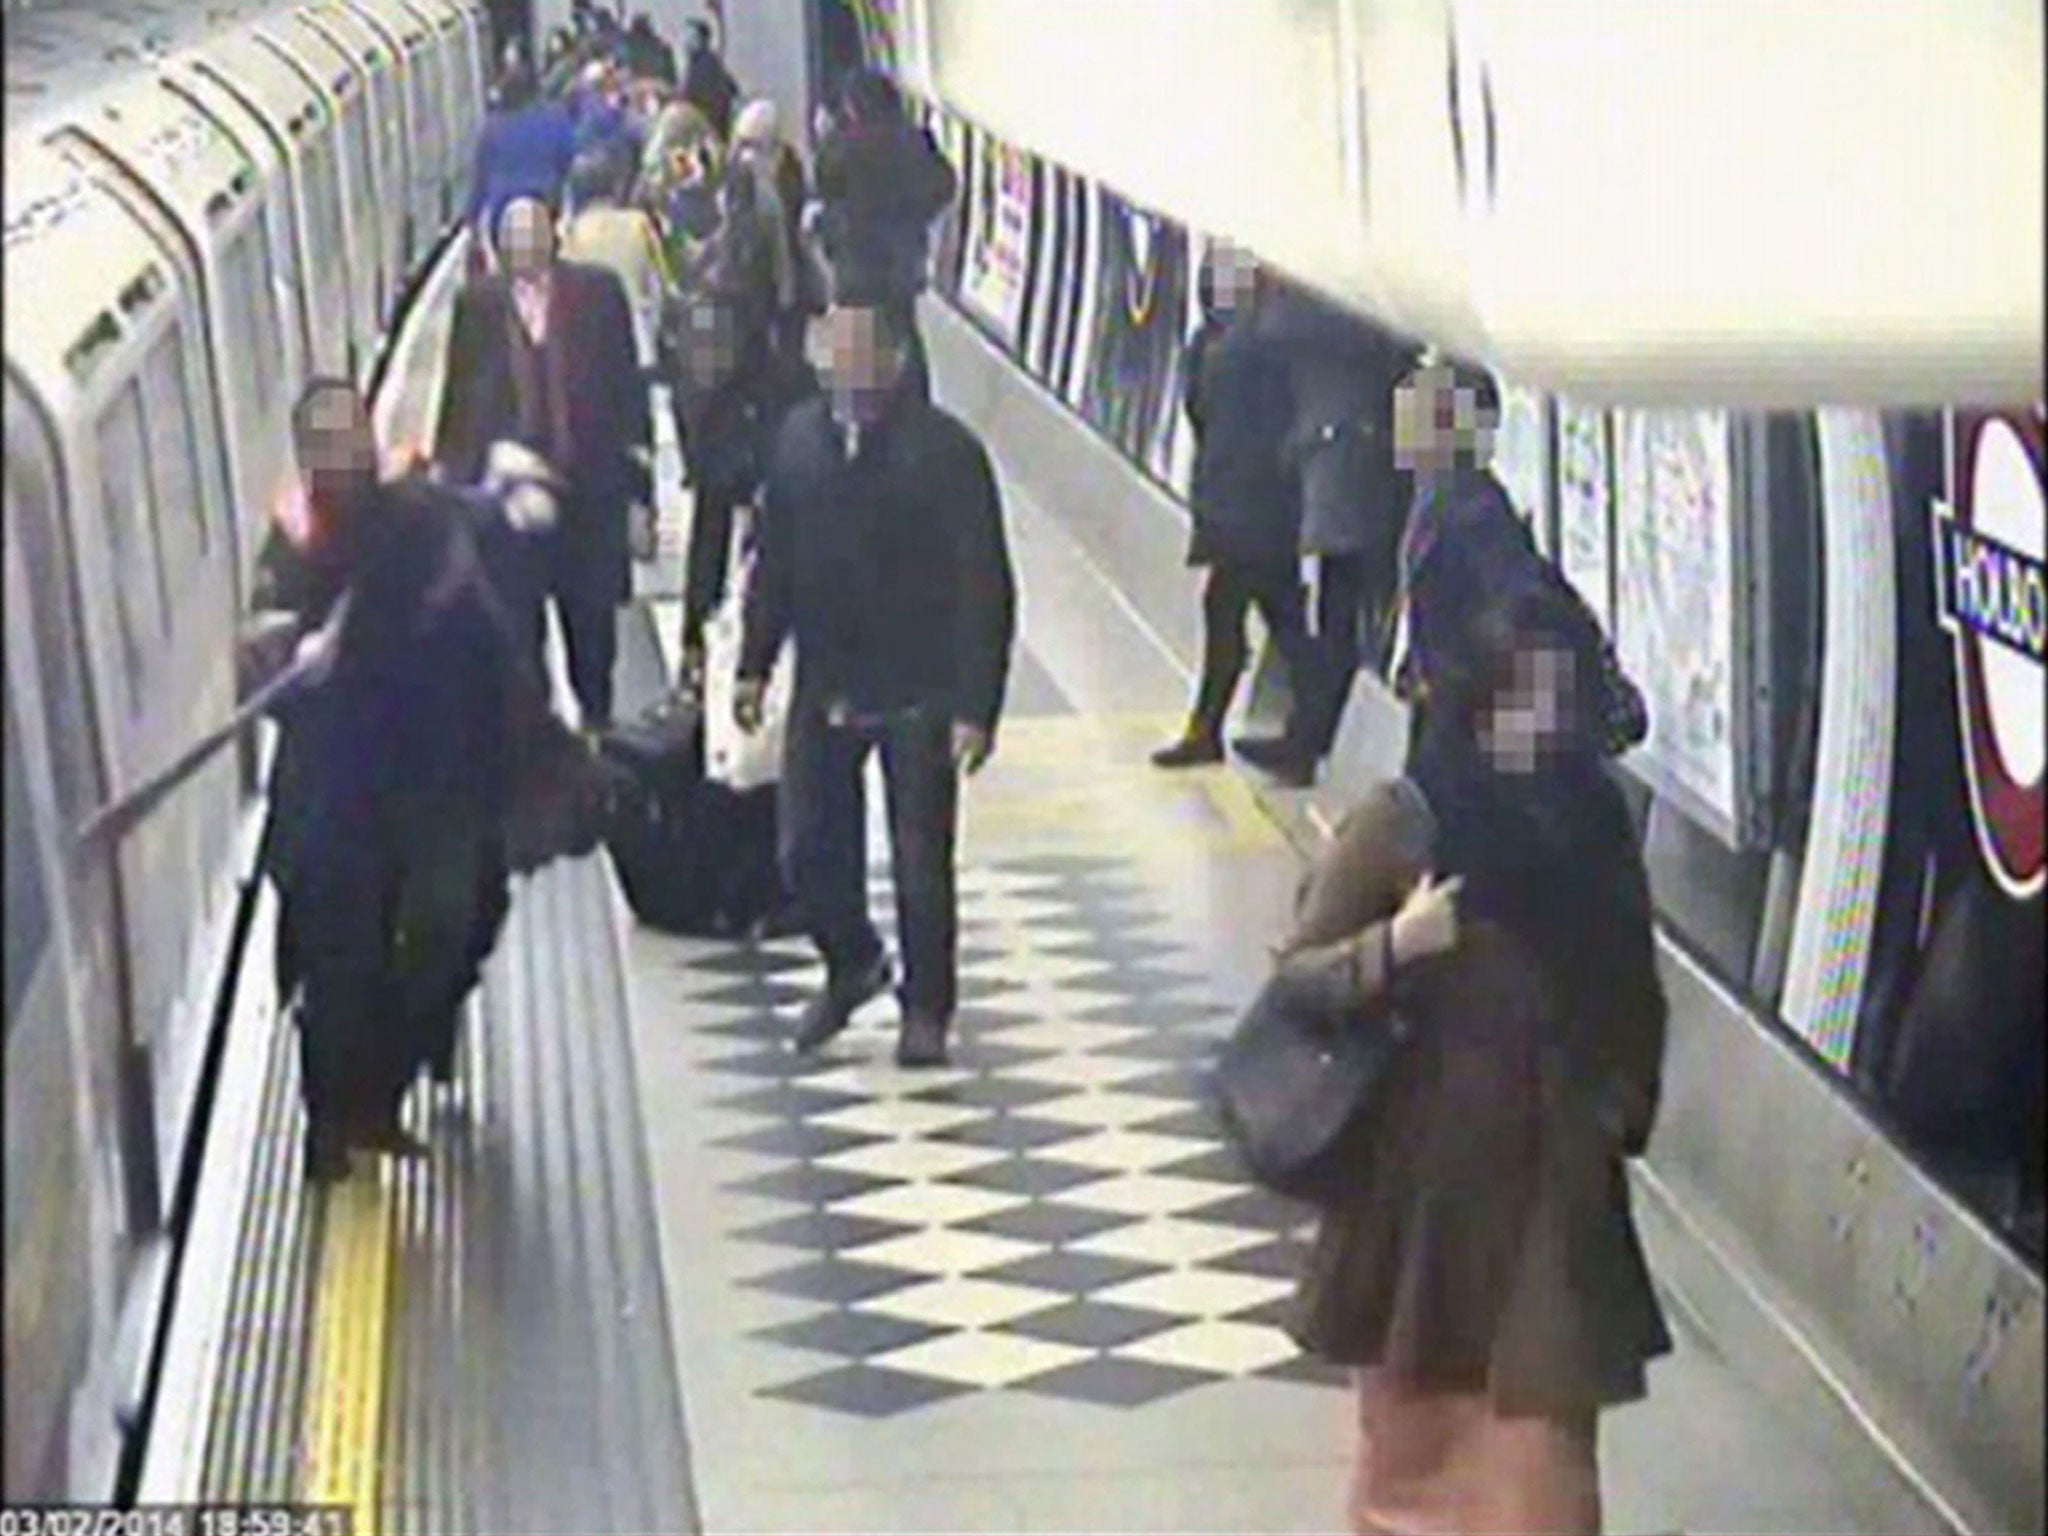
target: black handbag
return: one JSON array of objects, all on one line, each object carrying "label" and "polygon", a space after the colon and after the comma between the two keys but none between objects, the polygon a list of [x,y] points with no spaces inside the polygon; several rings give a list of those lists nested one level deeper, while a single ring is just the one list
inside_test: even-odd
[{"label": "black handbag", "polygon": [[1259,1184],[1286,1197],[1326,1207],[1357,1183],[1364,1139],[1388,1075],[1413,1034],[1410,1022],[1395,1008],[1384,1005],[1363,1014],[1320,1015],[1304,1007],[1282,976],[1275,974],[1248,1006],[1223,1050],[1213,1083],[1224,1129]]}]

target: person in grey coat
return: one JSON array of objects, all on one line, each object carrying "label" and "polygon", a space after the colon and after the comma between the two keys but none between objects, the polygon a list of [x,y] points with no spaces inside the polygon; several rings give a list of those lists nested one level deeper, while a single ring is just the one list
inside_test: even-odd
[{"label": "person in grey coat", "polygon": [[1293,285],[1277,286],[1260,311],[1260,332],[1288,354],[1296,410],[1288,447],[1300,494],[1300,552],[1317,560],[1313,628],[1322,657],[1317,673],[1296,689],[1287,729],[1278,737],[1240,739],[1236,746],[1245,759],[1287,784],[1306,785],[1334,742],[1368,635],[1378,634],[1391,602],[1408,488],[1393,459],[1392,404],[1396,385],[1415,366],[1420,353],[1413,343]]}]

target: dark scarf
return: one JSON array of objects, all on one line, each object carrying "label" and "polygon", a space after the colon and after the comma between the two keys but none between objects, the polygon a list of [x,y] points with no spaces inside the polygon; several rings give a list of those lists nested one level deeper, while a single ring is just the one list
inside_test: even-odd
[{"label": "dark scarf", "polygon": [[1435,871],[1440,877],[1463,876],[1460,916],[1491,921],[1521,939],[1544,968],[1569,1017],[1587,1017],[1586,990],[1602,985],[1601,954],[1636,883],[1632,877],[1636,854],[1632,824],[1619,790],[1592,755],[1579,752],[1524,777],[1493,772],[1468,737],[1446,727],[1424,731],[1409,772],[1428,801],[1437,825]]}]

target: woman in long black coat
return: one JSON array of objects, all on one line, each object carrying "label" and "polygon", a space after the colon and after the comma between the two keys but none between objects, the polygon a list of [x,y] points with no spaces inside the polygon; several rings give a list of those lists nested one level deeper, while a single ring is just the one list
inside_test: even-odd
[{"label": "woman in long black coat", "polygon": [[1309,1350],[1359,1370],[1360,1454],[1351,1498],[1359,1532],[1489,1531],[1597,1533],[1601,1521],[1595,1432],[1599,1410],[1645,1394],[1645,1364],[1671,1346],[1631,1218],[1624,1160],[1644,1150],[1658,1101],[1666,1008],[1655,965],[1648,886],[1626,806],[1601,765],[1597,632],[1557,594],[1527,587],[1489,606],[1471,626],[1472,666],[1438,712],[1407,779],[1380,788],[1349,817],[1308,884],[1280,973],[1316,1005],[1340,1013],[1397,1008],[1415,1028],[1359,1138],[1356,1185],[1325,1213],[1299,1296],[1298,1338]]},{"label": "woman in long black coat", "polygon": [[1221,761],[1223,722],[1248,659],[1244,620],[1255,605],[1280,650],[1292,685],[1298,688],[1313,674],[1314,651],[1307,633],[1296,560],[1297,498],[1282,456],[1293,418],[1287,359],[1254,328],[1259,288],[1249,257],[1228,247],[1212,248],[1198,279],[1205,320],[1189,342],[1183,399],[1196,440],[1190,499],[1193,524],[1188,563],[1209,568],[1203,595],[1204,651],[1196,698],[1183,737],[1153,755],[1158,767],[1177,768]]}]

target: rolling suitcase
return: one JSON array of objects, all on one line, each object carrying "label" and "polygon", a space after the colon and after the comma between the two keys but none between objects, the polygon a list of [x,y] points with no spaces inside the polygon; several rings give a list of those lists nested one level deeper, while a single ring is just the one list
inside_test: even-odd
[{"label": "rolling suitcase", "polygon": [[719,897],[717,818],[710,813],[704,784],[702,719],[698,705],[688,697],[672,696],[630,721],[613,727],[602,739],[601,751],[623,779],[606,837],[629,904],[642,922],[661,931],[683,934],[711,933]]}]

